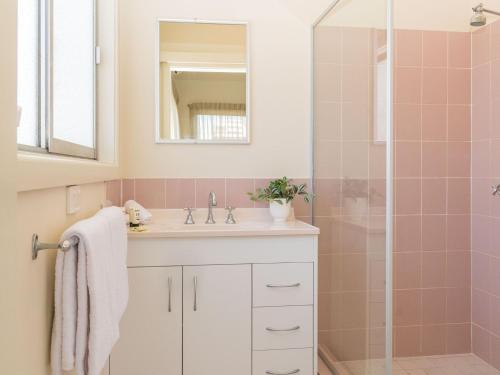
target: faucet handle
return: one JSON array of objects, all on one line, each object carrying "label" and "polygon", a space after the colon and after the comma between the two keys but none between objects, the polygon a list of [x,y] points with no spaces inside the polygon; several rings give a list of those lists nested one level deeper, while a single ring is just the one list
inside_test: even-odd
[{"label": "faucet handle", "polygon": [[195,224],[194,217],[193,219],[192,212],[196,210],[195,208],[187,207],[183,209],[188,212],[187,215],[186,219],[184,223],[185,224]]},{"label": "faucet handle", "polygon": [[233,212],[236,208],[237,207],[229,206],[225,208],[228,212],[227,215],[225,222],[227,224],[236,224],[236,221],[234,217]]}]

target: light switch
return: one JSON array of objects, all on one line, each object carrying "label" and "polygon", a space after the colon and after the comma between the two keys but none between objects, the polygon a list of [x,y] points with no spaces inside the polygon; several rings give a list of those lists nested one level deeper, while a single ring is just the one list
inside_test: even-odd
[{"label": "light switch", "polygon": [[81,191],[80,186],[75,185],[73,186],[69,186],[66,188],[67,206],[67,214],[72,214],[77,213],[80,209]]}]

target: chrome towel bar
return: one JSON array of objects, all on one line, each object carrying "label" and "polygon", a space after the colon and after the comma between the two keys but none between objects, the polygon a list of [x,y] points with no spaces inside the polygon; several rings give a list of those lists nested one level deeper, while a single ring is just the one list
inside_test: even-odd
[{"label": "chrome towel bar", "polygon": [[56,244],[54,243],[47,243],[39,242],[38,236],[35,232],[32,237],[32,245],[31,249],[32,253],[32,258],[33,260],[37,259],[38,253],[40,251],[50,249],[59,249],[63,251],[67,251],[74,245],[78,244],[78,238],[74,237],[70,240],[66,240]]}]

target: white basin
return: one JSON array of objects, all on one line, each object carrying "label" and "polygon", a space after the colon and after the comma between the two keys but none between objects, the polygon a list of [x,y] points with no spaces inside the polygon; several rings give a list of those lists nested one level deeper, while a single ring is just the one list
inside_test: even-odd
[{"label": "white basin", "polygon": [[186,213],[182,210],[166,210],[151,210],[153,217],[151,223],[145,225],[146,231],[140,232],[129,232],[129,237],[133,238],[140,237],[220,237],[249,236],[286,235],[315,234],[319,233],[318,229],[306,223],[294,220],[284,223],[274,224],[270,217],[267,209],[239,209],[235,214],[237,224],[227,224],[224,222],[225,218],[225,211],[218,209],[214,213],[216,224],[205,224],[207,210],[194,211],[195,224],[184,224]]}]

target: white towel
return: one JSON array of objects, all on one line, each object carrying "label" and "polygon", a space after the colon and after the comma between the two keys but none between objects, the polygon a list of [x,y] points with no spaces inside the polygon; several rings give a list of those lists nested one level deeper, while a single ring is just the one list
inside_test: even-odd
[{"label": "white towel", "polygon": [[55,297],[55,312],[52,332],[51,363],[53,375],[60,375],[64,371],[75,369],[78,375],[100,375],[113,346],[119,338],[119,322],[125,310],[128,300],[128,282],[126,265],[127,249],[127,236],[123,211],[116,207],[108,207],[101,210],[92,218],[78,222],[64,233],[61,240],[78,238],[78,244],[65,252],[60,250],[57,255],[56,266]]},{"label": "white towel", "polygon": [[134,200],[128,200],[124,205],[125,210],[127,213],[129,209],[132,208],[139,210],[139,220],[141,224],[145,224],[151,220],[152,216],[152,214],[145,208],[137,202]]}]

